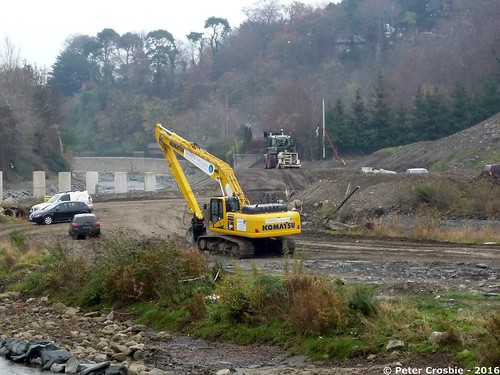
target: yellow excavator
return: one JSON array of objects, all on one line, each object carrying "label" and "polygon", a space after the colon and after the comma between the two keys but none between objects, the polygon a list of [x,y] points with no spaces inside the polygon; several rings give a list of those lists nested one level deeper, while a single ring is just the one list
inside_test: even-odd
[{"label": "yellow excavator", "polygon": [[[288,209],[285,203],[250,204],[239,184],[232,168],[225,162],[202,149],[195,143],[189,142],[175,133],[165,128],[160,124],[156,124],[155,134],[158,144],[177,183],[187,202],[189,212],[192,217],[188,238],[201,250],[219,254],[229,255],[238,258],[250,258],[258,255],[272,253],[284,253],[293,254],[295,247],[294,240],[288,237],[301,233],[301,222],[299,212]],[[177,154],[197,167],[218,183],[222,192],[221,196],[211,197],[208,205],[204,205],[204,209],[207,213],[206,217],[199,205],[179,161]]]}]

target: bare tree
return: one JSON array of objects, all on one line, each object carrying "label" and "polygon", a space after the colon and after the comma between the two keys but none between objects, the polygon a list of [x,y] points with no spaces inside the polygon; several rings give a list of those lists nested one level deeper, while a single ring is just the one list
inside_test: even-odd
[{"label": "bare tree", "polygon": [[4,68],[11,69],[20,65],[20,52],[16,50],[15,46],[14,46],[9,38],[6,35],[3,42],[3,47],[0,51],[0,65]]}]

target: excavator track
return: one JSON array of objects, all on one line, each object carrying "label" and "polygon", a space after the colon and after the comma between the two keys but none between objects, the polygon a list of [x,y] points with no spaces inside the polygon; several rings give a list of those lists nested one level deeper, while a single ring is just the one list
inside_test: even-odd
[{"label": "excavator track", "polygon": [[196,244],[201,251],[207,251],[211,253],[230,256],[241,259],[250,258],[254,257],[255,252],[254,250],[254,246],[251,240],[232,236],[220,235],[205,235],[198,237]]},{"label": "excavator track", "polygon": [[262,255],[279,254],[286,254],[293,255],[295,248],[295,243],[293,239],[281,237],[255,240],[232,236],[222,235],[203,235],[198,238],[196,244],[199,249],[203,251],[207,251],[213,254],[229,256],[240,259],[251,258]]}]

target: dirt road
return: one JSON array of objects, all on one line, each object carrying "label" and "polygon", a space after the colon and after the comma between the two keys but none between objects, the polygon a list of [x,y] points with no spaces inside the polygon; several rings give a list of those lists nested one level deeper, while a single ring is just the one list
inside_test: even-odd
[{"label": "dirt road", "polygon": [[[281,274],[291,262],[302,262],[305,271],[342,279],[350,283],[377,284],[379,296],[403,294],[436,294],[449,290],[474,290],[489,294],[500,294],[500,245],[465,245],[415,242],[403,240],[386,240],[365,238],[333,237],[306,227],[305,231],[296,238],[296,251],[294,260],[287,261],[282,257],[266,257],[238,260],[212,256],[207,257],[229,269],[236,266],[240,269],[251,270],[254,264],[261,273]],[[351,366],[333,367],[309,363],[304,357],[289,357],[277,347],[240,347],[228,344],[207,342],[189,337],[172,335],[169,340],[157,345],[154,361],[157,365],[176,374],[207,374],[223,368],[237,368],[239,374],[335,374],[357,374],[382,373],[382,365],[389,365],[395,360],[388,358],[379,358],[376,362],[366,361]],[[97,201],[94,209],[102,224],[103,238],[108,238],[125,233],[136,236],[152,236],[182,240],[190,222],[185,200],[175,193],[158,200],[137,200]],[[27,221],[0,225],[0,239],[14,232],[22,232],[41,244],[58,242],[65,243],[76,251],[85,252],[91,239],[77,241],[70,238],[67,233],[68,224],[37,225]],[[421,363],[452,364],[453,358],[431,358]],[[413,359],[411,363],[416,366],[419,362]]]},{"label": "dirt road", "polygon": [[[445,290],[477,290],[488,293],[500,293],[500,246],[495,244],[475,245],[428,243],[405,240],[383,239],[331,236],[305,227],[304,232],[295,238],[296,244],[296,260],[303,262],[305,271],[342,278],[349,282],[372,283],[380,286],[380,293],[414,292],[419,293],[433,293]],[[183,240],[190,223],[190,219],[184,199],[172,193],[172,196],[161,200],[128,200],[101,202],[95,203],[95,212],[100,219],[104,238],[123,233],[139,236],[168,238]],[[0,237],[14,231],[20,231],[42,241],[61,241],[85,252],[86,241],[74,241],[67,234],[68,224],[38,225],[27,222],[0,226]],[[280,257],[263,257],[254,259],[238,260],[237,265],[242,269],[250,269],[253,263],[263,272],[280,273],[284,270],[284,260]],[[229,268],[234,267],[234,260],[219,256],[218,261]]]}]

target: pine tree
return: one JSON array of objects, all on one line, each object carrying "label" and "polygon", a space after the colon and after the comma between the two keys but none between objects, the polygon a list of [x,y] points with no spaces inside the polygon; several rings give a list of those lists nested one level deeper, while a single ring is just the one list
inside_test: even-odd
[{"label": "pine tree", "polygon": [[374,89],[373,100],[371,108],[371,116],[370,125],[374,132],[374,138],[372,144],[373,146],[372,151],[396,144],[396,138],[394,132],[392,131],[393,125],[393,113],[389,105],[385,87],[383,74],[379,71]]},{"label": "pine tree", "polygon": [[472,126],[471,99],[461,81],[456,81],[453,88],[451,95],[451,132],[457,132]]}]

